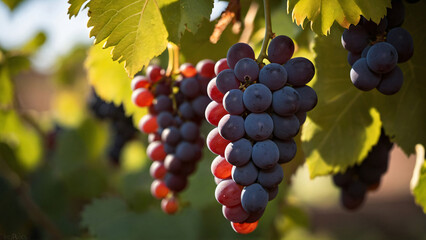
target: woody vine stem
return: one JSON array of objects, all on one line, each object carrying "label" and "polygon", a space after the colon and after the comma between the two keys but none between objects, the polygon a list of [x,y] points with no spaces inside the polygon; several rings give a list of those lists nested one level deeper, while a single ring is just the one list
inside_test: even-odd
[{"label": "woody vine stem", "polygon": [[263,0],[264,5],[265,25],[265,33],[262,45],[261,50],[258,57],[256,61],[260,64],[261,64],[266,57],[267,60],[267,52],[266,54],[268,44],[270,39],[272,39],[274,34],[272,31],[271,20],[270,5],[269,0]]}]

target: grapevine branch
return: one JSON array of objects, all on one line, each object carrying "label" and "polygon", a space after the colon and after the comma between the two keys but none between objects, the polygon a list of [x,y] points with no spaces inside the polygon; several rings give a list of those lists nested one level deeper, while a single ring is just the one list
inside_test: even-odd
[{"label": "grapevine branch", "polygon": [[269,41],[269,40],[273,38],[274,34],[272,31],[271,18],[270,5],[269,0],[263,0],[264,5],[265,25],[265,34],[262,45],[260,54],[259,55],[256,61],[259,63],[262,63],[265,58],[267,58],[267,54],[266,52]]}]

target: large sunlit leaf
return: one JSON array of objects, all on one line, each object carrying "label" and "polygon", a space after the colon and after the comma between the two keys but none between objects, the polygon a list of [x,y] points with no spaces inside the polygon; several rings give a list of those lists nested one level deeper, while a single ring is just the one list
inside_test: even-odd
[{"label": "large sunlit leaf", "polygon": [[379,113],[373,108],[371,92],[363,92],[355,88],[349,78],[350,67],[346,61],[347,51],[341,47],[340,38],[342,31],[335,27],[330,36],[317,37],[314,49],[317,55],[315,59],[317,81],[312,84],[318,95],[318,104],[313,111],[308,113],[308,118],[303,128],[302,137],[304,150],[311,177],[339,172],[356,163],[360,163],[379,138],[381,125]]},{"label": "large sunlit leaf", "polygon": [[331,27],[335,21],[342,26],[347,28],[351,24],[357,24],[360,19],[360,15],[372,20],[377,23],[385,16],[387,7],[391,7],[391,0],[376,0],[374,1],[368,0],[293,0],[288,0],[287,11],[292,14],[293,20],[299,25],[303,25],[306,20],[311,23],[311,28],[318,34],[322,34],[327,35],[330,31]]},{"label": "large sunlit leaf", "polygon": [[124,0],[120,1],[98,0],[91,0],[88,4],[90,19],[88,23],[88,27],[93,27],[90,34],[96,38],[95,44],[105,40],[104,48],[112,47],[112,58],[121,62],[125,62],[125,67],[130,77],[133,76],[149,63],[151,59],[161,54],[166,48],[168,41],[179,42],[181,36],[185,30],[196,32],[202,20],[209,17],[211,9],[213,5],[211,0],[204,0],[200,1],[190,0],[184,0],[180,1],[172,0]]},{"label": "large sunlit leaf", "polygon": [[114,102],[115,105],[123,104],[126,115],[133,115],[133,119],[136,126],[141,117],[146,113],[146,109],[142,109],[135,106],[132,101],[131,98],[132,91],[130,86],[131,80],[127,75],[122,64],[113,61],[109,55],[109,51],[104,49],[99,45],[95,45],[90,48],[85,64],[85,65],[88,70],[88,75],[90,83],[95,89],[98,95],[107,102]]},{"label": "large sunlit leaf", "polygon": [[402,27],[407,29],[413,38],[415,48],[414,55],[410,61],[399,65],[404,73],[404,82],[402,88],[397,94],[390,96],[385,96],[379,93],[375,94],[375,104],[381,115],[381,118],[387,134],[402,148],[407,155],[413,153],[415,144],[420,143],[426,147],[426,93],[426,81],[423,80],[426,73],[426,47],[424,41],[426,37],[426,33],[423,24],[418,24],[426,21],[426,17],[423,11],[426,7],[426,2],[422,1],[415,4],[406,4],[406,16],[405,21]]},{"label": "large sunlit leaf", "polygon": [[88,23],[88,27],[93,27],[89,35],[96,37],[95,43],[99,43],[106,39],[104,46],[105,48],[112,47],[112,58],[121,62],[125,62],[125,67],[130,77],[134,75],[147,65],[152,58],[161,54],[166,49],[168,34],[158,4],[156,0],[137,0],[139,1],[129,0],[113,1],[107,0],[93,0],[88,3],[90,19]]}]

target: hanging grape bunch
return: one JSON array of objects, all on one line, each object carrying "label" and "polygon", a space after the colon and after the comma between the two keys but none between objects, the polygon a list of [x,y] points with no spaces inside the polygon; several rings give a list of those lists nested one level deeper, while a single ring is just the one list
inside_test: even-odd
[{"label": "hanging grape bunch", "polygon": [[92,90],[91,95],[89,99],[89,106],[95,117],[101,120],[111,120],[110,125],[112,132],[112,141],[108,148],[108,156],[112,164],[119,165],[120,156],[122,149],[127,142],[133,139],[136,135],[137,131],[133,125],[132,118],[125,115],[123,105],[115,106],[114,103],[108,103],[103,100],[98,96],[94,90]]},{"label": "hanging grape bunch", "polygon": [[376,189],[379,187],[382,175],[388,170],[389,153],[392,148],[393,144],[385,134],[382,128],[382,132],[378,142],[372,149],[361,164],[349,168],[343,173],[339,173],[333,176],[333,183],[341,189],[341,203],[343,207],[349,210],[353,210],[357,209],[361,206],[365,199],[367,191],[371,191]]},{"label": "hanging grape bunch", "polygon": [[317,102],[317,97],[315,91],[306,85],[313,77],[315,73],[314,65],[306,58],[299,57],[291,59],[294,51],[294,42],[286,36],[278,36],[271,40],[268,50],[268,58],[271,63],[264,66],[254,60],[255,56],[253,49],[245,43],[234,44],[228,51],[226,59],[222,59],[216,63],[215,69],[217,76],[209,84],[207,89],[209,97],[213,100],[208,106],[205,113],[207,121],[216,127],[209,134],[207,138],[207,146],[214,153],[218,155],[212,162],[211,169],[217,184],[215,195],[218,202],[223,205],[222,210],[224,217],[231,222],[233,229],[239,233],[248,233],[254,230],[264,212],[268,202],[276,197],[278,193],[278,186],[284,176],[281,164],[291,161],[296,153],[296,144],[293,139],[299,131],[300,126],[306,120],[306,112],[314,108]]},{"label": "hanging grape bunch", "polygon": [[353,84],[359,89],[365,91],[369,91],[375,88],[384,95],[391,95],[396,93],[401,89],[403,82],[403,73],[397,64],[408,61],[413,55],[414,51],[413,39],[408,31],[401,27],[405,17],[404,3],[400,0],[393,0],[391,9],[388,8],[386,17],[381,20],[379,25],[362,17],[357,26],[352,25],[344,32],[341,39],[343,47],[349,51],[348,56],[348,61],[352,68],[350,72],[350,77]]},{"label": "hanging grape bunch", "polygon": [[164,212],[171,214],[175,213],[179,207],[177,194],[185,189],[188,183],[188,177],[195,171],[197,162],[202,159],[202,149],[205,140],[200,136],[200,125],[204,116],[204,111],[210,100],[206,95],[207,84],[214,75],[214,62],[210,60],[203,60],[195,67],[187,62],[180,67],[180,74],[174,82],[171,77],[164,76],[164,70],[157,66],[148,66],[147,71],[147,76],[138,76],[133,79],[132,84],[133,93],[132,98],[134,103],[140,107],[148,107],[150,113],[141,118],[139,126],[142,132],[149,134],[148,139],[147,155],[153,161],[150,168],[150,174],[154,179],[151,185],[151,192],[154,197],[162,199],[161,206]]}]

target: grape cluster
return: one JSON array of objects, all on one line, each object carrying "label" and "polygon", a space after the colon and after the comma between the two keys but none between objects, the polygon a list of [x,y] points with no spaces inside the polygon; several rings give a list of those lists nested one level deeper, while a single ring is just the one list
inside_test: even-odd
[{"label": "grape cluster", "polygon": [[215,66],[217,77],[212,79],[208,85],[207,92],[209,96],[213,101],[207,106],[205,114],[208,122],[216,127],[207,136],[207,147],[218,156],[212,161],[211,170],[217,184],[215,195],[218,202],[223,205],[222,210],[224,217],[231,222],[231,225],[236,232],[245,234],[254,230],[266,207],[268,202],[276,197],[278,193],[278,186],[284,176],[281,164],[291,161],[296,153],[296,144],[293,139],[299,131],[300,126],[306,120],[306,112],[314,108],[317,102],[317,96],[314,90],[306,85],[313,77],[315,73],[314,65],[306,58],[299,57],[290,59],[294,52],[294,42],[286,36],[278,36],[271,40],[268,50],[268,58],[271,63],[264,66],[254,60],[254,51],[249,45],[242,43],[235,44],[228,50],[227,57],[218,61]]},{"label": "grape cluster", "polygon": [[119,165],[119,162],[121,151],[125,144],[136,136],[137,131],[133,125],[132,118],[125,115],[124,109],[122,105],[118,106],[118,107],[113,104],[115,103],[108,103],[103,100],[98,96],[93,89],[91,95],[89,99],[89,106],[94,115],[99,119],[104,120],[110,120],[112,136],[113,141],[108,148],[108,154],[109,158],[114,165]]},{"label": "grape cluster", "polygon": [[339,173],[333,176],[333,183],[341,189],[341,203],[343,207],[349,210],[354,210],[360,207],[364,201],[367,191],[371,191],[376,189],[379,187],[382,175],[386,172],[388,167],[389,153],[393,145],[385,134],[382,129],[382,133],[377,144],[372,149],[361,164],[349,168],[343,173]]},{"label": "grape cluster", "polygon": [[369,91],[375,88],[384,95],[391,95],[396,93],[401,89],[403,82],[403,74],[397,63],[402,63],[407,61],[413,56],[414,50],[413,39],[408,31],[400,27],[404,21],[405,13],[403,2],[400,0],[392,0],[392,8],[387,10],[387,15],[377,24],[362,17],[360,21],[357,25],[351,25],[349,29],[345,30],[341,38],[341,41],[344,48],[349,51],[348,56],[348,62],[352,67],[350,74],[351,82],[359,89],[365,91]]},{"label": "grape cluster", "polygon": [[139,124],[140,130],[148,135],[147,155],[153,161],[150,168],[150,174],[154,179],[151,185],[151,194],[158,199],[162,199],[161,206],[164,212],[171,214],[175,213],[179,208],[177,194],[186,188],[188,181],[188,176],[195,171],[197,162],[202,159],[202,149],[204,145],[204,140],[200,135],[200,128],[204,115],[204,111],[210,100],[206,94],[207,84],[214,75],[214,67],[215,63],[211,60],[203,60],[195,66],[188,63],[183,64],[180,68],[180,74],[174,82],[170,77],[164,76],[164,71],[160,67],[151,65],[147,69],[146,76],[137,76],[132,81],[133,94],[132,98],[135,104],[140,107],[148,107],[149,113],[142,117]]}]

